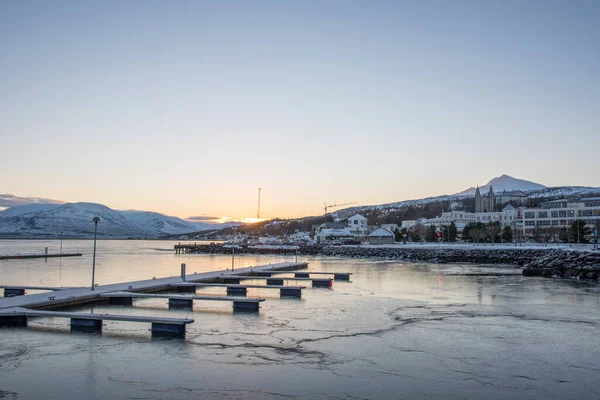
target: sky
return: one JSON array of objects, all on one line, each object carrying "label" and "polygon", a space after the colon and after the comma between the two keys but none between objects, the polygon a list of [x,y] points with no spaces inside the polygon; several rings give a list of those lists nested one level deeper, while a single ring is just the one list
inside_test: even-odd
[{"label": "sky", "polygon": [[596,1],[193,1],[4,1],[0,3],[0,193],[62,200],[96,202],[117,209],[151,210],[181,217],[202,216],[256,217],[257,189],[261,186],[261,218],[288,218],[323,213],[323,203],[378,204],[457,192],[504,174],[550,186],[569,185],[600,186],[600,171],[597,167],[600,138],[600,2]]}]

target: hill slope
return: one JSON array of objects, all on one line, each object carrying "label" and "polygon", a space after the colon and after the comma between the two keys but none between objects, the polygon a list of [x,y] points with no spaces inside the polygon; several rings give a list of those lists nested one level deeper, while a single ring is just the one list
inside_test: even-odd
[{"label": "hill slope", "polygon": [[[546,186],[533,182],[521,179],[518,179],[504,174],[499,177],[496,177],[491,180],[485,185],[479,187],[481,193],[485,194],[489,191],[489,187],[492,186],[495,193],[498,193],[504,191],[520,190],[526,192],[526,191],[541,190],[546,188]],[[455,196],[472,196],[475,194],[476,188],[472,187],[455,194]]]},{"label": "hill slope", "polygon": [[66,203],[62,204],[31,204],[12,207],[0,212],[0,235],[15,237],[49,237],[62,235],[66,237],[89,237],[93,235],[94,225],[91,221],[93,217],[97,216],[101,219],[98,228],[98,236],[103,237],[111,237],[118,238],[139,237],[152,238],[167,234],[187,233],[207,229],[213,229],[215,225],[200,223],[192,223],[178,218],[152,212],[140,211],[117,211],[103,205],[94,203]]}]

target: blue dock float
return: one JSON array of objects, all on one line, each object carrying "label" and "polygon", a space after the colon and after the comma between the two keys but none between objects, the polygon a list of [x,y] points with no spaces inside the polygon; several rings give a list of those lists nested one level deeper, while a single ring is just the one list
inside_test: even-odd
[{"label": "blue dock float", "polygon": [[226,276],[219,278],[226,283],[235,284],[240,284],[240,280],[266,280],[268,285],[274,285],[278,286],[283,285],[283,282],[287,280],[307,281],[311,281],[313,288],[332,287],[332,279],[328,278],[304,278],[290,277],[276,278],[262,277],[253,275],[251,276]]},{"label": "blue dock float", "polygon": [[58,287],[36,286],[27,286],[5,285],[0,285],[0,288],[4,288],[4,297],[10,297],[21,296],[25,295],[25,290],[48,291],[58,291],[72,289],[77,289],[74,287]]},{"label": "blue dock float", "polygon": [[[226,297],[171,294],[141,293],[120,291],[118,292],[111,292],[102,294],[101,297],[109,298],[109,304],[122,303],[119,305],[132,305],[132,298],[159,298],[168,299],[170,309],[193,309],[193,300],[226,301],[233,302],[233,311],[243,311],[252,310],[259,313],[259,303],[266,300],[262,298],[254,298],[236,297],[230,296]],[[111,301],[110,299],[126,299],[125,301],[121,300],[115,300]]]},{"label": "blue dock float", "polygon": [[178,283],[171,285],[177,288],[186,287],[192,289],[186,289],[196,293],[196,288],[211,287],[223,287],[227,289],[227,296],[247,296],[247,288],[272,289],[280,289],[280,297],[288,297],[301,298],[302,290],[306,288],[306,286],[295,286],[273,285],[245,285],[221,283],[205,283],[184,282]]},{"label": "blue dock float", "polygon": [[147,322],[151,323],[151,331],[154,336],[171,336],[180,337],[185,335],[185,326],[194,322],[194,319],[184,318],[186,319],[128,315],[104,314],[99,314],[75,312],[34,310],[23,308],[9,308],[0,310],[0,326],[16,326],[27,327],[27,317],[54,317],[71,318],[70,325],[72,332],[78,331],[102,333],[102,321],[109,320],[135,322]]},{"label": "blue dock float", "polygon": [[335,281],[349,281],[352,273],[348,272],[323,272],[303,271],[299,272],[291,271],[282,271],[280,272],[273,272],[273,274],[277,274],[293,272],[296,278],[310,278],[310,275],[333,275]]}]

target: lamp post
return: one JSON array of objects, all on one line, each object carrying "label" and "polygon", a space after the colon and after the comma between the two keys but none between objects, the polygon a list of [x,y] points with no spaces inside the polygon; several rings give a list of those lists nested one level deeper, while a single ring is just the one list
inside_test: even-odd
[{"label": "lamp post", "polygon": [[100,223],[100,218],[98,217],[93,217],[92,221],[95,225],[94,232],[94,236],[93,257],[93,261],[92,280],[91,289],[93,292],[94,288],[95,268],[95,261],[96,247],[97,227],[99,221]]},{"label": "lamp post", "polygon": [[237,232],[235,226],[233,229],[234,235],[233,235],[232,254],[232,271],[234,271],[234,267],[235,253],[236,242]]},{"label": "lamp post", "polygon": [[63,237],[63,233],[65,232],[61,232],[60,243],[60,252],[59,252],[62,257],[62,249]]}]

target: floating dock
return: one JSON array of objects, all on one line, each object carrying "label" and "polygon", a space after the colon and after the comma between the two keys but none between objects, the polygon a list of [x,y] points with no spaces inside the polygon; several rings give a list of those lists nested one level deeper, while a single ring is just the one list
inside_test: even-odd
[{"label": "floating dock", "polygon": [[0,255],[0,260],[6,260],[25,259],[46,258],[50,258],[71,257],[82,256],[82,253],[46,253],[42,254],[28,254],[6,255]]},{"label": "floating dock", "polygon": [[[232,301],[235,311],[258,311],[259,303],[265,299],[258,299],[206,296],[190,296],[159,294],[153,296],[150,292],[157,292],[169,289],[183,282],[208,282],[218,280],[225,276],[255,271],[284,270],[294,270],[307,268],[307,263],[290,262],[263,265],[234,270],[216,271],[204,273],[178,276],[121,283],[100,286],[93,288],[63,288],[57,291],[53,291],[58,288],[27,286],[6,286],[10,289],[19,289],[19,294],[12,292],[12,297],[0,298],[0,326],[27,326],[27,317],[62,317],[71,319],[71,330],[82,330],[101,331],[102,320],[114,320],[152,323],[152,334],[160,335],[185,336],[185,326],[194,321],[189,319],[157,318],[146,316],[77,313],[53,310],[58,308],[74,306],[101,301],[107,298],[159,297],[182,302],[178,304],[188,306],[195,300],[209,300]],[[37,290],[53,290],[51,293],[42,293],[22,295],[26,289]]]},{"label": "floating dock", "polygon": [[312,283],[312,287],[332,287],[332,279],[326,278],[311,278],[281,277],[283,278],[275,277],[261,276],[258,274],[255,275],[230,275],[221,277],[220,279],[227,283],[231,283],[240,284],[240,280],[266,280],[266,285],[283,285],[284,281],[288,280],[301,281],[309,281]]},{"label": "floating dock", "polygon": [[[285,262],[238,269],[186,275],[184,263],[180,276],[153,279],[83,288],[3,285],[5,298],[0,298],[0,326],[27,326],[28,317],[55,317],[70,318],[71,331],[81,331],[102,332],[102,321],[109,320],[151,323],[152,336],[167,336],[184,337],[187,325],[195,321],[191,319],[112,314],[99,314],[80,312],[60,311],[55,309],[103,301],[113,305],[133,306],[133,299],[159,298],[168,300],[170,309],[177,308],[192,309],[195,301],[221,301],[232,302],[233,312],[259,312],[260,303],[266,299],[245,297],[248,288],[279,289],[281,297],[292,297],[301,298],[301,293],[305,286],[291,286],[282,284],[285,280],[310,281],[313,287],[332,287],[332,278],[286,277],[272,277],[272,274],[287,273],[349,276],[351,273],[342,273],[298,272],[299,269],[306,269],[309,264],[301,262]],[[227,287],[227,296],[209,296],[196,294],[196,289],[204,287]],[[266,279],[266,285],[240,285],[242,279]],[[26,290],[45,290],[51,292],[24,295]],[[180,293],[163,293],[169,290],[175,290]]]},{"label": "floating dock", "polygon": [[227,296],[247,296],[247,288],[274,289],[280,289],[280,297],[288,297],[301,298],[302,290],[306,288],[305,286],[272,285],[244,285],[238,284],[216,283],[201,283],[183,282],[173,285],[181,292],[186,292],[195,293],[196,288],[209,287],[223,287],[227,289]]},{"label": "floating dock", "polygon": [[349,281],[352,273],[348,272],[323,272],[307,271],[303,272],[287,271],[268,271],[266,272],[257,272],[256,274],[257,276],[268,277],[279,274],[283,274],[294,273],[294,278],[310,278],[310,275],[334,275],[334,280],[345,281]]}]

